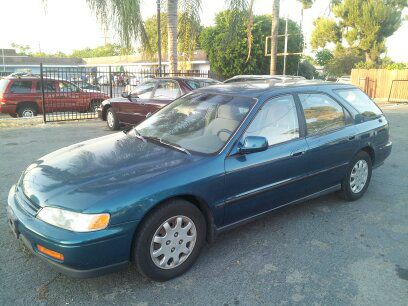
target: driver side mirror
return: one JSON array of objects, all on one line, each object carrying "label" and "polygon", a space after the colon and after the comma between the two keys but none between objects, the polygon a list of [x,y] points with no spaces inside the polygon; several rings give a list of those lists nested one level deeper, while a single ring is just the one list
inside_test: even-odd
[{"label": "driver side mirror", "polygon": [[268,148],[268,142],[266,138],[261,136],[246,136],[242,144],[238,149],[238,152],[242,154],[248,154],[257,152],[264,151]]}]

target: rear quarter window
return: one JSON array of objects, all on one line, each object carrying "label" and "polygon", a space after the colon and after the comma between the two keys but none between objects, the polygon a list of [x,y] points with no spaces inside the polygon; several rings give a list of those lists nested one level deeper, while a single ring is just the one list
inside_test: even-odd
[{"label": "rear quarter window", "polygon": [[13,80],[13,81],[10,88],[10,93],[14,93],[18,94],[23,93],[31,93],[32,83],[32,81],[25,81],[17,80]]},{"label": "rear quarter window", "polygon": [[355,88],[349,89],[338,89],[334,91],[338,94],[349,103],[360,113],[366,118],[375,118],[382,114],[382,112],[374,102],[363,92],[359,89]]},{"label": "rear quarter window", "polygon": [[0,79],[0,93],[4,93],[9,82],[9,80],[5,79]]}]

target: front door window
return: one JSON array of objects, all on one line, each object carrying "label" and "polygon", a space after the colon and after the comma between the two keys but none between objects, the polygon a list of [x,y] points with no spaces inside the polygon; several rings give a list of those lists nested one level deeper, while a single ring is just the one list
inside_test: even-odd
[{"label": "front door window", "polygon": [[299,128],[296,105],[292,95],[288,95],[280,97],[272,99],[265,103],[254,119],[245,133],[244,138],[247,136],[260,136],[264,137],[268,140],[268,144],[271,145],[288,141],[299,137]]}]

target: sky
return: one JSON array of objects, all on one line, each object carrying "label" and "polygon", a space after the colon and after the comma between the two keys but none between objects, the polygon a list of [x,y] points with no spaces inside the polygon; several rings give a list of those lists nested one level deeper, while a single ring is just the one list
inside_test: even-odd
[{"label": "sky", "polygon": [[[2,29],[0,33],[0,48],[8,48],[13,43],[24,45],[30,45],[33,51],[55,52],[59,51],[70,53],[74,49],[81,49],[87,47],[95,47],[104,44],[105,36],[101,26],[93,13],[88,7],[85,0],[48,0],[45,8],[41,0],[14,0],[10,1],[0,0],[0,8]],[[405,21],[400,29],[392,36],[387,39],[388,55],[395,61],[401,61],[408,62],[407,42],[408,34],[408,21]],[[304,18],[304,30],[307,42],[313,28],[313,20],[320,16],[325,16],[329,15],[328,0],[316,0],[312,8],[305,11]],[[205,26],[213,25],[215,16],[220,11],[226,8],[224,0],[202,0],[201,22]],[[301,14],[301,4],[295,0],[281,0],[280,17],[288,16],[289,18],[299,22]],[[255,14],[272,14],[271,0],[255,0],[254,8]],[[142,13],[144,18],[150,17],[156,13],[156,0],[143,0]],[[109,33],[108,42],[115,42],[115,33]]]}]

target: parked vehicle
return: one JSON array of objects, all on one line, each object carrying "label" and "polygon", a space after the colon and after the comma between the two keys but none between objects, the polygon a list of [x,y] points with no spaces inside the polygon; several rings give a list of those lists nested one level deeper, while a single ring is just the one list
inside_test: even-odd
[{"label": "parked vehicle", "polygon": [[87,82],[80,80],[76,80],[78,81],[70,81],[84,91],[87,92],[92,92],[96,91],[100,92],[101,90],[100,86],[96,85],[93,85]]},{"label": "parked vehicle", "polygon": [[303,76],[283,75],[238,75],[224,81],[224,83],[234,83],[238,82],[257,81],[265,81],[269,80],[284,81],[291,81],[306,80]]},{"label": "parked vehicle", "polygon": [[340,83],[351,84],[351,76],[347,75],[343,76],[342,76],[338,78],[336,82]]},{"label": "parked vehicle", "polygon": [[[0,112],[9,114],[13,117],[31,117],[43,112],[42,99],[41,79],[37,76],[11,76],[0,79]],[[89,111],[95,111],[102,101],[110,97],[102,92],[86,92],[70,82],[65,80],[48,78],[44,80],[45,102],[45,107],[47,112],[74,111],[78,111],[82,112]]]},{"label": "parked vehicle", "polygon": [[206,78],[171,77],[173,78],[160,78],[150,79],[138,86],[130,93],[123,93],[122,97],[110,99],[103,102],[98,110],[98,117],[107,122],[108,127],[112,130],[117,130],[122,125],[133,125],[141,122],[149,115],[155,112],[175,99],[189,92],[194,89],[218,83],[220,82]]},{"label": "parked vehicle", "polygon": [[72,276],[89,277],[117,269],[132,261],[143,275],[158,281],[164,281],[184,273],[196,260],[205,241],[212,241],[220,233],[257,218],[278,208],[336,191],[345,199],[351,201],[359,199],[367,191],[373,168],[381,165],[391,152],[388,123],[381,111],[364,93],[354,86],[341,84],[304,82],[278,86],[257,84],[216,85],[199,89],[178,99],[151,116],[133,129],[90,140],[61,149],[43,157],[29,166],[22,174],[16,185],[11,188],[8,198],[8,220],[13,231],[32,251],[62,272]]}]

